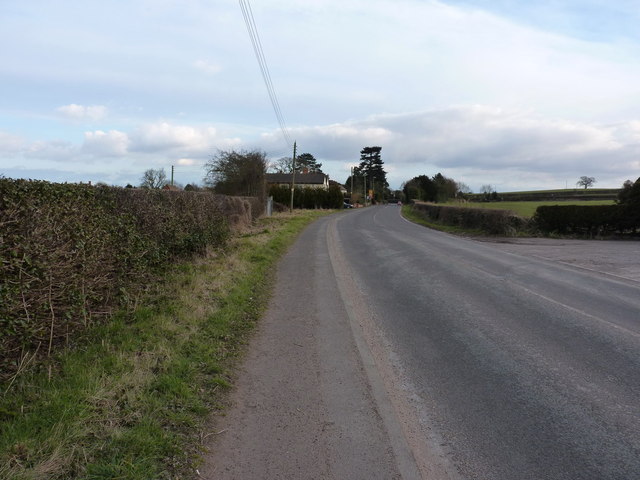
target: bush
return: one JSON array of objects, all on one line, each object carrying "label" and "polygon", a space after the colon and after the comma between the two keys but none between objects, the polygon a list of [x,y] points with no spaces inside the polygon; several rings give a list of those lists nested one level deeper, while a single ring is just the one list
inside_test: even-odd
[{"label": "bush", "polygon": [[458,226],[467,229],[476,229],[492,235],[512,235],[517,231],[528,227],[528,221],[518,216],[512,211],[448,206],[424,203],[414,203],[412,207],[414,211],[419,212],[427,218],[432,221],[447,225]]},{"label": "bush", "polygon": [[74,338],[75,333],[104,318],[139,285],[145,285],[152,275],[173,260],[204,252],[208,245],[222,245],[229,233],[228,223],[220,208],[223,198],[206,192],[188,192],[89,186],[80,184],[55,184],[42,181],[0,179],[0,341],[0,381],[15,373],[20,359],[30,352],[50,354],[55,347]]},{"label": "bush", "polygon": [[539,206],[536,210],[533,220],[538,229],[545,233],[575,234],[592,236],[596,234],[612,233],[616,231],[623,232],[634,227],[632,218],[628,216],[622,205],[555,205],[553,206]]},{"label": "bush", "polygon": [[[327,190],[319,188],[296,187],[294,193],[294,208],[303,209],[315,209],[322,208],[333,209],[342,208],[344,200],[342,193],[339,187],[332,185]],[[289,206],[291,203],[291,190],[289,186],[270,186],[269,195],[273,197],[275,203]]]}]

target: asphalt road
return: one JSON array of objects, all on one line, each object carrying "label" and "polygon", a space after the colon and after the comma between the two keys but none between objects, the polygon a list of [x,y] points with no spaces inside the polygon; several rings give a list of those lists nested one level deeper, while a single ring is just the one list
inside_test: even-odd
[{"label": "asphalt road", "polygon": [[[640,283],[629,276],[604,273],[522,250],[447,235],[406,222],[396,206],[382,206],[347,212],[318,221],[306,231],[282,263],[273,303],[253,344],[234,401],[237,407],[216,427],[225,432],[211,444],[212,453],[204,470],[206,478],[328,478],[539,479],[640,479]],[[618,255],[638,250],[635,243],[620,243]]]}]

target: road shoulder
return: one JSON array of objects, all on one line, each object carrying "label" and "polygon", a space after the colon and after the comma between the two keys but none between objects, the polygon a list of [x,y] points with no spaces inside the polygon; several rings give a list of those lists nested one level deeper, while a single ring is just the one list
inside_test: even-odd
[{"label": "road shoulder", "polygon": [[328,220],[321,219],[309,227],[280,262],[274,294],[269,308],[249,346],[230,399],[231,405],[225,415],[213,419],[207,446],[209,452],[199,470],[201,477],[209,479],[316,478],[399,478],[393,451],[379,414],[351,332],[346,312],[330,265],[325,238]]}]

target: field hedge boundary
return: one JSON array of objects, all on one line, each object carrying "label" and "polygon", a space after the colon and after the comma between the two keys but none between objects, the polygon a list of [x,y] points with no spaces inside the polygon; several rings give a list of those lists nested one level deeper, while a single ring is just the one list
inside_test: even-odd
[{"label": "field hedge boundary", "polygon": [[[613,200],[617,199],[620,189],[578,189],[568,190],[548,191],[514,192],[506,192],[496,193],[496,199],[503,201],[584,201]],[[475,194],[468,194],[467,197],[470,201],[478,202],[487,201],[491,201],[490,196],[480,193]]]},{"label": "field hedge boundary", "polygon": [[528,227],[530,222],[510,211],[506,210],[501,210],[461,207],[418,202],[412,203],[412,210],[427,219],[434,222],[469,229],[478,230],[491,235],[512,235],[519,231]]},{"label": "field hedge boundary", "polygon": [[537,208],[533,220],[538,229],[545,233],[550,233],[584,235],[590,236],[611,234],[616,233],[623,234],[627,232],[635,232],[640,226],[640,212],[626,205],[616,204],[612,205],[565,205],[541,206]]},{"label": "field hedge boundary", "polygon": [[78,332],[107,318],[115,308],[134,302],[137,295],[171,262],[205,252],[207,248],[223,246],[233,228],[241,228],[261,213],[260,203],[249,199],[217,195],[210,193],[94,186],[82,184],[56,184],[51,182],[0,178],[0,360],[0,382],[8,380],[35,359],[49,356],[62,346],[72,344]]},{"label": "field hedge boundary", "polygon": [[413,211],[430,221],[444,225],[454,226],[470,230],[478,230],[491,235],[513,235],[519,232],[528,232],[532,234],[553,234],[589,237],[611,235],[634,235],[640,228],[640,209],[631,205],[620,204],[606,205],[561,205],[539,206],[531,220],[525,219],[508,210],[473,208],[415,202],[411,206]]}]

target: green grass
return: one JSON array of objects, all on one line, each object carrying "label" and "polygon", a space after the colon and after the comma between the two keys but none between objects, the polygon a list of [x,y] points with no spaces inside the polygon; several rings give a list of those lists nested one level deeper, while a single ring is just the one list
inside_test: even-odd
[{"label": "green grass", "polygon": [[591,194],[589,193],[595,194],[614,191],[618,189],[606,188],[590,188],[586,189],[582,188],[569,188],[565,189],[557,189],[543,190],[523,191],[505,192],[501,192],[498,194],[512,195],[533,194],[556,193],[568,193]]},{"label": "green grass", "polygon": [[176,267],[163,284],[155,287],[153,294],[134,311],[119,313],[106,325],[93,329],[75,348],[60,355],[47,366],[25,372],[0,391],[0,479],[174,479],[195,477],[194,469],[205,433],[203,429],[210,413],[221,409],[225,391],[233,382],[233,366],[250,332],[266,306],[272,286],[274,265],[304,227],[327,211],[308,211],[279,215],[265,219],[252,231],[234,238],[224,251],[212,251],[207,256]]},{"label": "green grass", "polygon": [[518,215],[525,218],[531,218],[534,214],[538,206],[547,205],[609,205],[615,203],[613,200],[595,200],[578,202],[570,201],[513,201],[491,202],[470,202],[465,204],[459,203],[451,204],[460,207],[495,209],[509,210],[514,212]]}]

